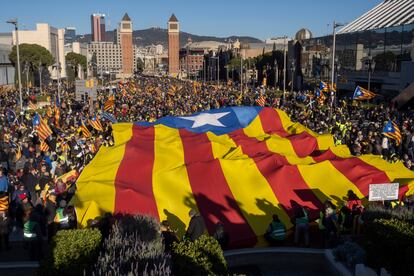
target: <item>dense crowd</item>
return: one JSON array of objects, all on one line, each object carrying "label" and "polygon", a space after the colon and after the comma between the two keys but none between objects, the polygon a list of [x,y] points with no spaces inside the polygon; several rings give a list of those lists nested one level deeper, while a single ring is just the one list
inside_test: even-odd
[{"label": "dense crowd", "polygon": [[[328,96],[324,101],[318,100],[312,92],[303,92],[287,93],[285,100],[278,91],[246,87],[242,93],[237,85],[228,84],[216,85],[165,78],[139,77],[126,83],[122,83],[99,90],[95,103],[86,102],[80,103],[75,101],[74,85],[62,84],[60,100],[57,100],[57,86],[44,87],[41,92],[37,89],[31,89],[24,97],[24,111],[19,110],[18,98],[15,92],[0,93],[0,243],[9,248],[8,235],[10,228],[22,229],[25,236],[39,240],[46,235],[50,238],[60,228],[67,228],[76,226],[74,210],[68,203],[76,190],[75,183],[77,176],[92,159],[101,146],[113,146],[111,122],[153,121],[167,115],[179,116],[188,115],[198,111],[219,108],[224,106],[255,105],[258,98],[265,98],[265,106],[277,107],[286,111],[293,120],[301,123],[319,133],[332,133],[337,144],[347,144],[354,155],[375,153],[392,162],[402,161],[407,168],[413,169],[414,151],[414,114],[412,110],[399,111],[385,103],[366,106],[344,99],[332,104]],[[382,130],[387,120],[394,120],[401,129],[402,140],[400,144],[393,140],[382,135]],[[38,130],[38,117],[50,127],[51,134],[42,140]],[[40,252],[31,252],[34,256]]]}]

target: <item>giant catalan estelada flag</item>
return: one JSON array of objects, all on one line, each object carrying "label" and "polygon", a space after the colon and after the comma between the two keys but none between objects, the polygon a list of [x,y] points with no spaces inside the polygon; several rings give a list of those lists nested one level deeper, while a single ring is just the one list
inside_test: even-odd
[{"label": "giant catalan estelada flag", "polygon": [[142,122],[113,124],[115,147],[101,147],[95,158],[84,169],[77,182],[77,191],[73,200],[80,225],[85,226],[89,220],[108,212],[115,213],[135,213],[148,214],[162,220],[168,219],[179,234],[183,234],[190,219],[188,214],[191,208],[197,209],[205,219],[208,230],[212,233],[217,223],[221,222],[229,233],[231,247],[243,247],[254,246],[260,243],[273,214],[277,214],[288,228],[292,228],[291,219],[297,206],[307,206],[313,219],[318,216],[318,210],[327,198],[339,206],[350,189],[361,198],[367,197],[370,184],[399,182],[401,196],[414,193],[414,173],[404,167],[402,163],[391,164],[374,155],[352,156],[346,146],[334,146],[332,135],[319,135],[299,124],[291,121],[285,112],[273,108],[251,107],[231,107],[201,112],[187,117],[164,117],[153,123]]}]

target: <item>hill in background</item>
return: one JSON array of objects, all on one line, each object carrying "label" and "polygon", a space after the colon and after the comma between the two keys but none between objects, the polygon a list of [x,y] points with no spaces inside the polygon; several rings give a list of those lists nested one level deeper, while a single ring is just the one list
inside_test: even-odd
[{"label": "hill in background", "polygon": [[[166,47],[168,44],[168,36],[167,29],[157,28],[148,28],[150,29],[136,30],[133,31],[133,37],[134,43],[140,46],[146,46],[154,44],[161,44]],[[246,36],[234,36],[226,37],[204,36],[196,35],[184,32],[180,32],[180,47],[184,46],[187,42],[187,41],[190,36],[193,42],[206,41],[213,41],[224,42],[230,39],[233,41],[239,39],[240,42],[249,43],[258,43],[263,42],[257,38]],[[77,35],[77,41],[87,43],[91,41],[91,34],[86,34],[84,35]],[[107,31],[106,33],[107,41],[115,41],[115,31]]]}]

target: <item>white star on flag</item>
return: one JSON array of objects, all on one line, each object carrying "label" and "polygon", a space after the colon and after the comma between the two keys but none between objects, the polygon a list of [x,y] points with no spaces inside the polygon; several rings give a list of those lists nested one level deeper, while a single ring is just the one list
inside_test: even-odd
[{"label": "white star on flag", "polygon": [[221,118],[225,116],[231,112],[225,112],[221,113],[202,113],[196,116],[184,117],[178,117],[186,120],[190,120],[194,122],[191,128],[195,128],[200,127],[205,125],[209,125],[221,127],[226,127],[218,120]]}]

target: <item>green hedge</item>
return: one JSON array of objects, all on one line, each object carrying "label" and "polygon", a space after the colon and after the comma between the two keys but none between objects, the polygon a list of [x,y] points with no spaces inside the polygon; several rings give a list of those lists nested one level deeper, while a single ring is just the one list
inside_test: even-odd
[{"label": "green hedge", "polygon": [[222,249],[218,243],[214,238],[207,236],[203,236],[194,242],[187,240],[181,242],[173,245],[173,251],[172,255],[173,263],[173,269],[174,275],[228,275],[227,264],[224,258]]},{"label": "green hedge", "polygon": [[382,205],[374,204],[369,204],[365,210],[362,215],[362,220],[366,223],[372,222],[376,219],[396,219],[408,222],[412,224],[414,223],[414,208],[396,208],[392,209],[390,208],[386,208]]},{"label": "green hedge", "polygon": [[411,223],[395,219],[377,219],[366,225],[365,239],[365,247],[367,254],[367,264],[372,267],[377,268],[384,267],[393,275],[412,275],[414,268],[414,225]]},{"label": "green hedge", "polygon": [[57,232],[53,239],[52,248],[50,254],[47,259],[42,265],[39,271],[39,275],[82,275],[86,272],[90,271],[91,267],[95,262],[97,257],[102,238],[101,232],[97,229],[76,229],[74,230],[62,230]]}]

